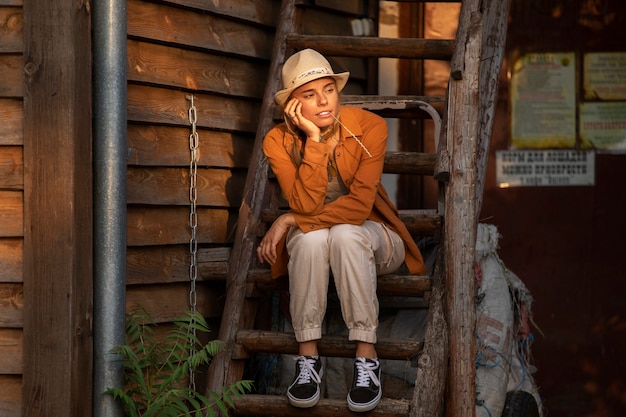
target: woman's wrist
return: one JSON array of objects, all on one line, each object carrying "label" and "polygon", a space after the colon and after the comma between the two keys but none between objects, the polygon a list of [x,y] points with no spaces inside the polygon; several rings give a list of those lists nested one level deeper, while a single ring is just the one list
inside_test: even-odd
[{"label": "woman's wrist", "polygon": [[282,225],[286,227],[292,227],[297,225],[297,224],[294,217],[292,213],[286,213],[282,215],[281,215],[277,220],[281,222],[281,226]]}]

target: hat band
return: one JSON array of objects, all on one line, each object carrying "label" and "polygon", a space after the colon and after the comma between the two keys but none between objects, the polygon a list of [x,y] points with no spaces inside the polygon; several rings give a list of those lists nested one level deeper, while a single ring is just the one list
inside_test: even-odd
[{"label": "hat band", "polygon": [[331,75],[335,74],[331,70],[325,67],[317,67],[319,68],[314,68],[299,75],[291,81],[291,85],[296,84],[296,82],[302,79],[310,76],[320,74]]}]

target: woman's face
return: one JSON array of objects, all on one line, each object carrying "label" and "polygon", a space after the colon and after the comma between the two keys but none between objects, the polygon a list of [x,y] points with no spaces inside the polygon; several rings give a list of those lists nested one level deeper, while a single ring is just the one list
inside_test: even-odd
[{"label": "woman's face", "polygon": [[291,97],[296,99],[302,104],[301,111],[302,115],[323,130],[323,129],[333,125],[335,118],[338,118],[339,104],[339,96],[334,78],[321,78],[305,84],[294,90]]}]

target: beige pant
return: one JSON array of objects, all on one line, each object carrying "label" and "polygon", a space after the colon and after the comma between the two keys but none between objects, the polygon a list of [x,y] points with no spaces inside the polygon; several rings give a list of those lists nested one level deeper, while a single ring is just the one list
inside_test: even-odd
[{"label": "beige pant", "polygon": [[376,344],[376,331],[378,324],[379,305],[376,292],[377,276],[395,271],[403,262],[405,253],[404,244],[398,235],[382,224],[367,220],[361,225],[340,224],[330,228],[303,233],[299,228],[292,228],[288,234],[287,249],[290,256],[289,262],[290,312],[297,342],[301,342],[320,339],[322,335],[321,327],[326,311],[330,269],[332,271],[344,321],[349,330],[349,339]]}]

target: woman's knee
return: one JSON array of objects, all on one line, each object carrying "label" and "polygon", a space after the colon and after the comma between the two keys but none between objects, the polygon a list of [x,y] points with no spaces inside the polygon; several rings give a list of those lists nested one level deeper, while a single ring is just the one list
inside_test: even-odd
[{"label": "woman's knee", "polygon": [[297,253],[328,253],[328,229],[322,229],[305,233],[298,231],[288,238],[287,247],[289,253],[292,257]]},{"label": "woman's knee", "polygon": [[360,226],[347,224],[341,224],[331,227],[329,235],[329,245],[332,250],[337,250],[341,251],[343,249],[354,248],[363,245],[369,246],[369,238],[367,235],[365,230]]}]

